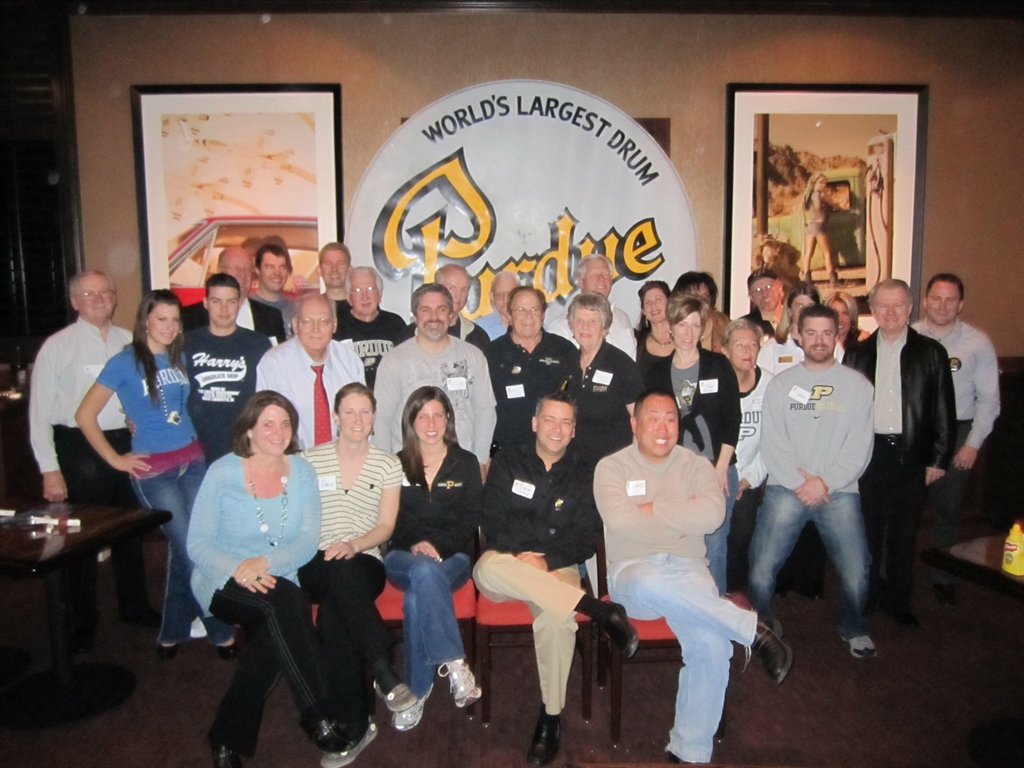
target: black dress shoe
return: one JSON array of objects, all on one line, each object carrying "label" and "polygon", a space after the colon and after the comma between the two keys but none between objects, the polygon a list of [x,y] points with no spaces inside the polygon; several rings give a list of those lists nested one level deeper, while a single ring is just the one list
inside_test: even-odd
[{"label": "black dress shoe", "polygon": [[955,606],[957,603],[957,596],[956,585],[952,583],[934,583],[933,590],[937,600],[941,605],[948,606]]},{"label": "black dress shoe", "polygon": [[636,652],[639,641],[638,633],[629,621],[624,607],[620,604],[613,602],[608,602],[609,610],[606,617],[599,621],[600,626],[608,635],[616,649],[626,658],[632,657]]},{"label": "black dress shoe", "polygon": [[238,654],[238,646],[237,642],[234,642],[229,645],[219,645],[216,647],[218,657],[223,660],[231,660],[237,658]]},{"label": "black dress shoe", "polygon": [[758,619],[755,639],[751,646],[751,650],[760,658],[770,678],[777,684],[781,684],[790,670],[792,663],[792,650],[784,643],[778,637],[767,624]]},{"label": "black dress shoe", "polygon": [[892,614],[892,618],[900,625],[905,627],[916,628],[920,626],[920,622],[914,614],[908,610],[903,611],[899,611]]},{"label": "black dress shoe", "polygon": [[540,715],[533,736],[532,742],[527,754],[527,763],[534,766],[543,766],[549,764],[556,756],[559,750],[560,738],[560,715],[547,715],[542,704]]},{"label": "black dress shoe", "polygon": [[157,653],[159,661],[166,661],[175,658],[178,651],[178,644],[168,645],[158,644],[157,649]]},{"label": "black dress shoe", "polygon": [[212,751],[214,768],[242,768],[243,764],[241,758],[237,753],[222,745],[218,745],[213,747]]},{"label": "black dress shoe", "polygon": [[154,610],[147,606],[145,608],[129,612],[124,612],[120,614],[120,620],[125,623],[150,628],[157,628],[161,627],[162,617],[161,613]]},{"label": "black dress shoe", "polygon": [[355,744],[343,734],[343,728],[332,719],[325,718],[310,724],[304,725],[306,732],[317,747],[323,752],[339,753],[349,751]]}]

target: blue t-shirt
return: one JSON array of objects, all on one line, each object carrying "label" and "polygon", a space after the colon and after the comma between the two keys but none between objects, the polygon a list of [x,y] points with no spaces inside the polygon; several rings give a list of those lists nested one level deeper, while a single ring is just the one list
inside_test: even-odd
[{"label": "blue t-shirt", "polygon": [[[119,398],[126,417],[136,425],[132,441],[132,452],[148,454],[172,451],[186,446],[197,437],[188,413],[189,379],[183,372],[171,366],[166,353],[156,354],[158,397],[156,403],[150,398],[143,367],[136,363],[133,349],[129,346],[108,361],[97,379],[98,383],[114,391]],[[175,417],[178,423],[170,423]]]}]

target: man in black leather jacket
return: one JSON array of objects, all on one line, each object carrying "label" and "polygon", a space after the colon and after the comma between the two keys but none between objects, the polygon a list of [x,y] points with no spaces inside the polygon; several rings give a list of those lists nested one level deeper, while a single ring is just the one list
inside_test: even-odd
[{"label": "man in black leather jacket", "polygon": [[[913,305],[908,284],[891,278],[877,283],[868,298],[879,329],[847,355],[843,362],[864,374],[875,387],[874,411],[875,441],[872,459],[859,484],[866,531],[871,558],[868,610],[879,605],[901,625],[915,627],[920,623],[910,610],[917,529],[926,498],[926,486],[942,477],[953,451],[956,432],[956,406],[948,356],[941,344],[914,331],[908,324]],[[884,561],[885,581],[880,578]]]}]

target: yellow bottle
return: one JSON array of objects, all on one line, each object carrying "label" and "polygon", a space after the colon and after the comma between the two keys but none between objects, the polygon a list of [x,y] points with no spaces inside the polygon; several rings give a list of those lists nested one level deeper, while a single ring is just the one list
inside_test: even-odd
[{"label": "yellow bottle", "polygon": [[1024,576],[1024,532],[1019,522],[1013,525],[1005,542],[1002,569],[1011,575]]}]

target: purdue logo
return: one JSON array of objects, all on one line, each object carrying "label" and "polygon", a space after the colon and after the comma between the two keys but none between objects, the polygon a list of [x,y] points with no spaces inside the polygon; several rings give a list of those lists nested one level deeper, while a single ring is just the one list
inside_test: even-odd
[{"label": "purdue logo", "polygon": [[809,400],[820,400],[831,395],[834,391],[834,387],[826,385],[816,385],[813,387]]},{"label": "purdue logo", "polygon": [[509,271],[522,283],[541,290],[549,302],[564,305],[577,288],[575,273],[581,258],[600,253],[611,261],[613,285],[610,299],[632,316],[640,312],[634,283],[696,268],[696,235],[690,205],[674,167],[656,142],[626,114],[595,96],[557,83],[515,80],[482,84],[449,95],[410,118],[390,138],[367,169],[353,200],[346,240],[353,253],[353,264],[373,265],[386,280],[400,285],[383,293],[383,308],[406,315],[409,293],[421,284],[434,282],[437,269],[452,262],[466,267],[472,278],[465,316],[471,319],[491,313],[490,290],[496,272]]},{"label": "purdue logo", "polygon": [[962,362],[959,358],[955,357],[950,357],[950,366],[951,372],[955,373],[959,371],[962,367]]}]

